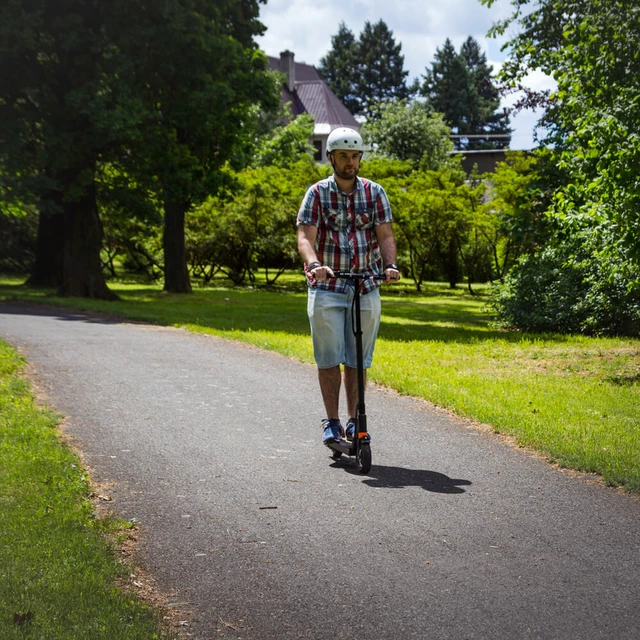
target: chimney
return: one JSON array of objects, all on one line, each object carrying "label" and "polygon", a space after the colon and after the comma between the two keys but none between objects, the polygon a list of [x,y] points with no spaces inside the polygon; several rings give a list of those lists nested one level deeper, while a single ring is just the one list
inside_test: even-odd
[{"label": "chimney", "polygon": [[294,53],[287,50],[280,53],[280,71],[284,73],[286,77],[286,85],[290,92],[293,92],[295,84],[295,72]]}]

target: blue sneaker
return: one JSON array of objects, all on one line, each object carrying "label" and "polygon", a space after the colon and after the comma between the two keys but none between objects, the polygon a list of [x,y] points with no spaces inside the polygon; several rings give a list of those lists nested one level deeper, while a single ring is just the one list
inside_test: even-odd
[{"label": "blue sneaker", "polygon": [[356,418],[348,418],[346,425],[346,439],[352,441],[354,440],[356,428]]},{"label": "blue sneaker", "polygon": [[324,430],[323,439],[323,444],[328,445],[334,442],[338,442],[343,435],[344,431],[339,419],[327,419],[322,419],[322,426]]},{"label": "blue sneaker", "polygon": [[[355,437],[356,427],[356,418],[350,418],[347,420],[346,427],[345,436],[348,441],[353,441]],[[367,437],[370,442],[370,435]]]}]

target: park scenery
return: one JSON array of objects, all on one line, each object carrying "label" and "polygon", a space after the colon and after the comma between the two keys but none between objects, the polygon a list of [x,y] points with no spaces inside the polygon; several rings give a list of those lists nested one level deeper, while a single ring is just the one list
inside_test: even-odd
[{"label": "park scenery", "polygon": [[[399,43],[383,20],[367,21],[360,35],[338,20],[329,48],[316,66],[328,88],[357,119],[367,149],[360,174],[383,185],[392,205],[401,282],[382,289],[382,320],[370,382],[445,409],[479,430],[505,435],[505,446],[518,446],[560,468],[588,474],[592,481],[633,498],[640,493],[640,160],[640,6],[616,0],[512,0],[514,14],[492,27],[493,37],[509,34],[506,63],[494,74],[476,38],[470,36],[458,47],[445,38],[419,78],[409,82]],[[306,309],[306,284],[296,242],[296,213],[308,186],[330,175],[330,165],[313,156],[316,119],[282,102],[284,74],[273,70],[255,40],[263,31],[259,1],[182,2],[160,3],[56,3],[15,1],[0,6],[0,302],[63,308],[184,329],[246,343],[310,364],[314,363]],[[96,517],[97,492],[79,458],[58,434],[62,417],[38,402],[25,374],[26,360],[0,335],[0,637],[5,638],[172,638],[181,631],[162,619],[165,612],[133,596],[128,578],[136,569],[118,555],[134,525],[113,515]],[[522,91],[519,108],[536,108],[544,126],[535,150],[509,151],[509,117],[500,106],[500,95],[522,88],[525,77],[537,69],[556,79],[555,91]],[[500,151],[495,167],[482,172],[468,159]]]}]

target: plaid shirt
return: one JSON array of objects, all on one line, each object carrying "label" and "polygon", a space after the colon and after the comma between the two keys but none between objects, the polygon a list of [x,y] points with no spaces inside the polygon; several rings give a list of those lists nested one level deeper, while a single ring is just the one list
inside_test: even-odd
[{"label": "plaid shirt", "polygon": [[[297,226],[312,225],[318,228],[315,250],[322,265],[335,270],[358,272],[365,271],[380,275],[383,271],[382,259],[375,230],[376,225],[392,222],[392,212],[388,198],[383,188],[377,183],[357,177],[354,191],[347,195],[340,190],[333,175],[309,188],[302,202],[297,217]],[[309,286],[343,293],[348,285],[345,280],[333,278],[327,281],[317,281],[304,266]],[[380,281],[366,280],[363,284],[364,294],[380,285]]]}]

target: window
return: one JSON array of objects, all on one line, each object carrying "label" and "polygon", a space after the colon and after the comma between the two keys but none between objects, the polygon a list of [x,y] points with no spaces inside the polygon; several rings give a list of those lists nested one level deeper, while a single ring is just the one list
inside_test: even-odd
[{"label": "window", "polygon": [[322,149],[323,145],[322,140],[314,140],[313,143],[315,150],[313,157],[315,158],[313,159],[320,162],[323,160],[322,153]]}]

